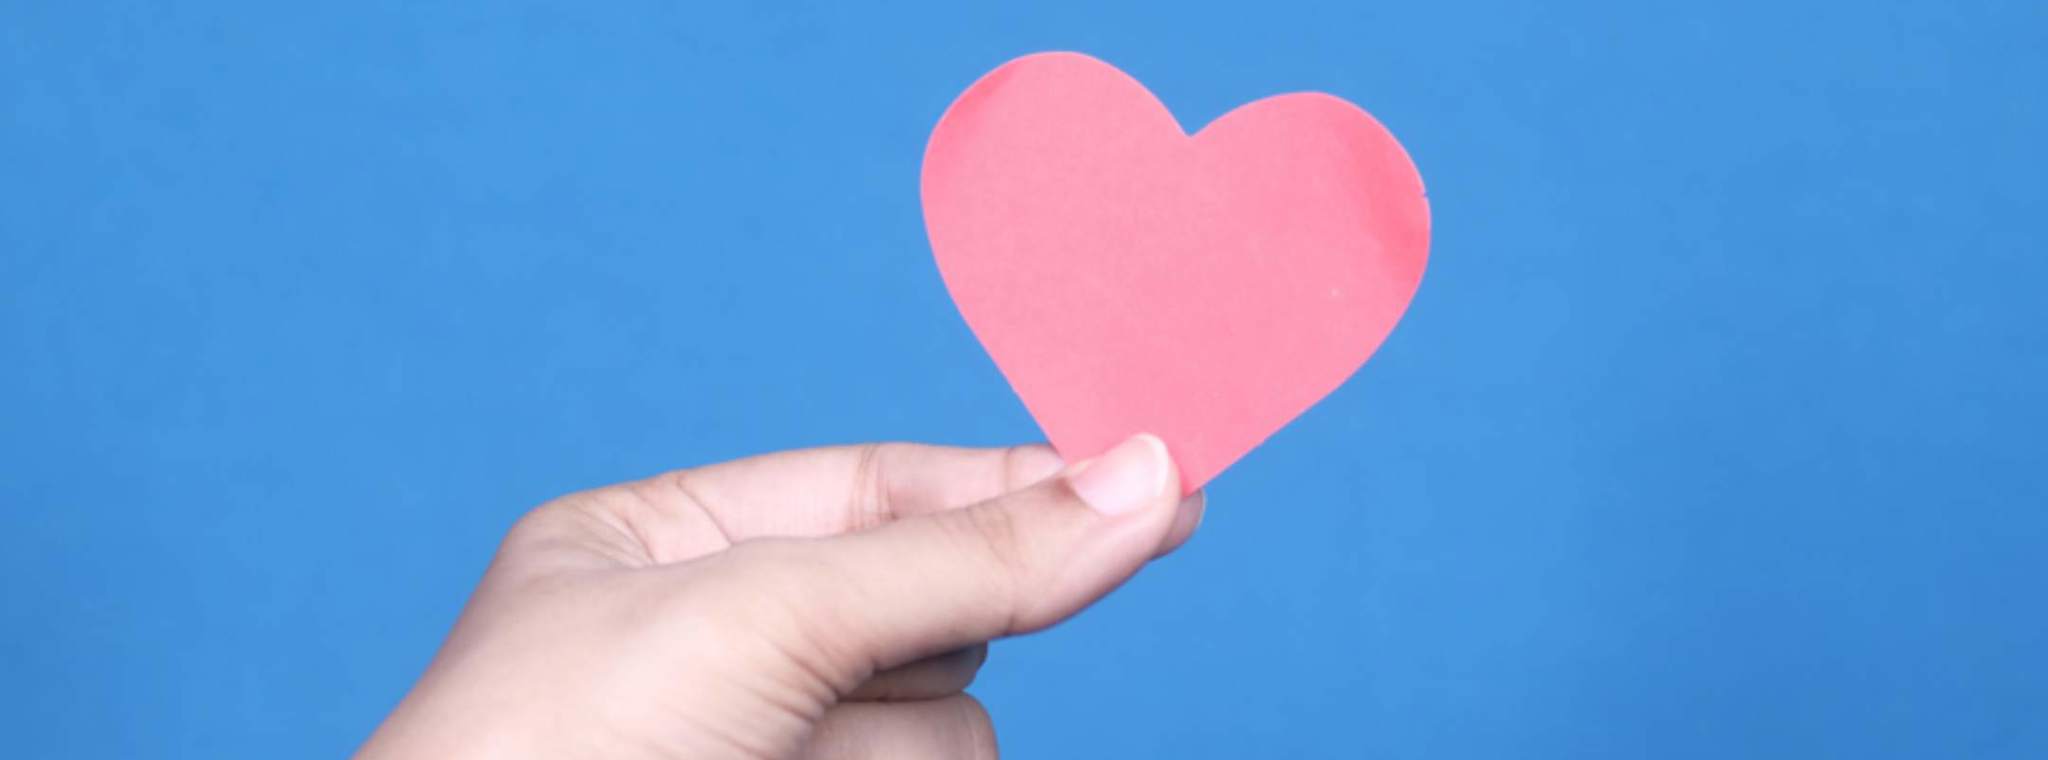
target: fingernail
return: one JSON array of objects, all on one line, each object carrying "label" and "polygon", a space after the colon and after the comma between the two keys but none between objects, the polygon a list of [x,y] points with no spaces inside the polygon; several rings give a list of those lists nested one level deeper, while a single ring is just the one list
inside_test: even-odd
[{"label": "fingernail", "polygon": [[1154,500],[1168,487],[1172,466],[1164,443],[1154,435],[1140,433],[1100,456],[1077,465],[1067,476],[1071,486],[1084,502],[1101,514],[1113,516],[1137,509]]}]

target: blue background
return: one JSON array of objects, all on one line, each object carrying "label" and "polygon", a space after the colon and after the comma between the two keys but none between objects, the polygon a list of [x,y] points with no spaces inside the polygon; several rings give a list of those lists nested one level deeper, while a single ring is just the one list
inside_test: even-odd
[{"label": "blue background", "polygon": [[352,750],[423,667],[509,522],[556,493],[766,450],[882,438],[996,445],[1038,434],[953,310],[928,255],[916,189],[922,141],[948,101],[983,71],[1026,51],[1079,48],[1146,81],[1190,127],[1276,91],[1324,89],[1366,106],[1404,140],[1431,187],[1436,233],[1430,272],[1407,320],[1359,377],[1214,483],[1208,524],[1191,545],[1067,627],[999,646],[978,687],[1013,757],[2041,757],[2048,754],[2048,478],[2040,432],[2048,418],[2048,190],[2048,5],[2037,2],[1426,2],[1114,9],[1087,2],[1022,10],[600,3],[6,3],[0,18],[0,653],[0,728],[10,757],[316,757]]}]

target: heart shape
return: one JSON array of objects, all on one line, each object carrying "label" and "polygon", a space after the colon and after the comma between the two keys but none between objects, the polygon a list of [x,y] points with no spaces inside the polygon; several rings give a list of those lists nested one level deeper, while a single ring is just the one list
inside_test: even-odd
[{"label": "heart shape", "polygon": [[1040,53],[1010,61],[984,76],[955,100],[934,129],[923,160],[922,193],[927,228],[940,272],[963,316],[1058,451],[1071,461],[1096,455],[1139,431],[1161,436],[1179,465],[1185,491],[1197,489],[1348,379],[1381,344],[1408,306],[1426,265],[1430,218],[1421,178],[1399,143],[1365,111],[1326,93],[1286,93],[1241,106],[1189,137],[1162,103],[1138,82],[1105,62],[1077,53]]}]

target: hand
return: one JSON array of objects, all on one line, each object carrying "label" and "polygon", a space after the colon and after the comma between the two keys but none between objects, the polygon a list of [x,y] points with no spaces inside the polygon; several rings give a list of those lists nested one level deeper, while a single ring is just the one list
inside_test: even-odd
[{"label": "hand", "polygon": [[1102,456],[1067,467],[1042,445],[983,450],[888,444],[780,453],[711,466],[569,496],[537,509],[514,526],[448,639],[424,676],[358,754],[363,758],[993,758],[996,754],[990,720],[977,701],[962,693],[986,655],[986,641],[1045,628],[1070,616],[1191,535],[1204,507],[1199,494],[1180,500],[1177,473],[1158,438],[1138,435]]}]

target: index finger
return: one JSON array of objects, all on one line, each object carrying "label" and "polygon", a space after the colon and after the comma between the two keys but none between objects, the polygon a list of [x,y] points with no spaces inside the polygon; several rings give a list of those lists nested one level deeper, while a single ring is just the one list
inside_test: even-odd
[{"label": "index finger", "polygon": [[859,531],[909,516],[970,505],[1031,485],[1057,473],[1064,464],[1051,448],[1038,444],[991,448],[965,448],[906,443],[876,443],[778,452],[669,473],[633,485],[656,519],[698,519],[690,513],[701,509],[734,542],[761,537],[816,537]]}]

